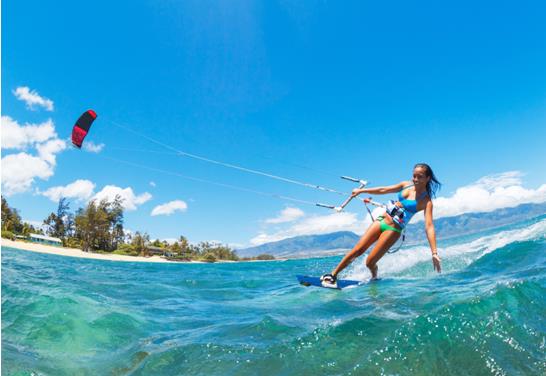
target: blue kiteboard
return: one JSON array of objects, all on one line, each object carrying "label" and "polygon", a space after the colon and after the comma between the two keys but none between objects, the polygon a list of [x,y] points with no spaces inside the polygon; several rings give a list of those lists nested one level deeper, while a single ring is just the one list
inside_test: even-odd
[{"label": "blue kiteboard", "polygon": [[297,280],[298,278],[299,283],[305,286],[313,286],[326,288],[339,289],[347,288],[347,287],[360,285],[364,283],[363,281],[349,280],[342,280],[338,279],[335,284],[323,283],[320,279],[320,277],[313,277],[307,276],[297,275]]}]

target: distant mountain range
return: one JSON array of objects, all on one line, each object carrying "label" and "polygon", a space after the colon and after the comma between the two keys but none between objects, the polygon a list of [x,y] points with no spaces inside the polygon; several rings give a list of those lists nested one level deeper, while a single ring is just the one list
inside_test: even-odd
[{"label": "distant mountain range", "polygon": [[[269,254],[279,258],[291,258],[325,256],[343,253],[352,248],[361,236],[349,231],[342,231],[327,234],[299,236],[248,248],[236,250],[239,257],[250,257],[262,254]],[[546,203],[540,204],[524,204],[511,208],[498,209],[492,212],[472,213],[451,217],[438,218],[433,221],[438,239],[446,239],[451,237],[475,233],[488,229],[503,226],[512,223],[546,214]],[[426,241],[423,221],[407,225],[407,232],[406,244],[415,244]]]}]

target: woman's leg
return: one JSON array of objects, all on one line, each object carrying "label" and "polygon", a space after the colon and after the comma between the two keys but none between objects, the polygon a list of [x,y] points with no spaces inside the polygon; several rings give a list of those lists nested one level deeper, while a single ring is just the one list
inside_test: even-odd
[{"label": "woman's leg", "polygon": [[336,278],[338,274],[350,264],[353,260],[361,255],[379,238],[381,234],[380,225],[379,221],[374,221],[365,233],[359,240],[353,248],[342,260],[337,266],[332,273]]},{"label": "woman's leg", "polygon": [[370,270],[372,274],[372,279],[377,278],[378,268],[377,263],[397,240],[400,236],[400,233],[393,231],[386,230],[381,234],[374,248],[368,256],[366,261],[366,265]]}]

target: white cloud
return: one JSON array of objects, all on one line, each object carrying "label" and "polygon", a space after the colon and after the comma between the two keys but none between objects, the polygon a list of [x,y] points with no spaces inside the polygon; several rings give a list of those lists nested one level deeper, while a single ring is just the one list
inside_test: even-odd
[{"label": "white cloud", "polygon": [[179,200],[175,200],[164,204],[156,206],[152,211],[151,214],[152,216],[163,215],[170,215],[174,213],[175,211],[179,211],[183,212],[187,210],[187,204],[183,201]]},{"label": "white cloud", "polygon": [[24,101],[29,109],[33,110],[36,105],[42,107],[48,111],[53,111],[54,107],[53,101],[49,99],[43,97],[39,95],[37,91],[33,90],[30,90],[30,87],[23,86],[15,89],[13,92],[17,99]]},{"label": "white cloud", "polygon": [[33,183],[35,178],[46,180],[53,175],[56,162],[56,154],[66,149],[66,141],[57,138],[53,122],[50,120],[40,124],[28,124],[22,125],[8,116],[1,116],[2,128],[2,149],[25,149],[29,147],[35,147],[38,155],[32,155],[25,152],[7,155],[2,158],[2,186],[5,190],[7,196],[18,193],[22,193],[30,189]]},{"label": "white cloud", "polygon": [[35,178],[46,180],[53,175],[56,162],[56,154],[66,149],[66,141],[58,139],[52,120],[50,119],[40,124],[29,124],[21,125],[9,116],[1,116],[2,132],[2,140],[1,145],[3,149],[25,149],[29,147],[35,147],[38,154],[37,157],[28,153],[11,154],[2,158],[2,185],[7,196],[17,193],[22,193],[30,189],[33,183]]},{"label": "white cloud", "polygon": [[39,228],[44,225],[43,222],[39,221],[33,220],[22,219],[22,222],[33,226]]},{"label": "white cloud", "polygon": [[8,196],[29,190],[35,178],[46,180],[53,175],[53,166],[42,159],[25,153],[19,153],[17,154],[11,154],[2,158],[2,182],[3,192]]},{"label": "white cloud", "polygon": [[[338,231],[347,231],[362,232],[362,220],[359,220],[357,214],[349,212],[342,212],[340,213],[336,213],[320,216],[313,216],[305,219],[297,223],[291,227],[290,232],[295,234],[291,236],[314,234],[323,234]],[[370,218],[364,218],[364,222],[368,222]]]},{"label": "white cloud", "polygon": [[241,249],[246,247],[248,245],[241,243],[227,243],[227,246],[232,249],[236,250],[237,249]]},{"label": "white cloud", "polygon": [[156,183],[154,181],[150,181],[149,184],[151,187],[156,187]]},{"label": "white cloud", "polygon": [[38,152],[39,157],[53,166],[56,164],[56,154],[66,149],[67,144],[64,140],[58,139],[54,139],[46,142],[42,144],[37,145],[36,148]]},{"label": "white cloud", "polygon": [[65,186],[60,186],[52,187],[41,193],[44,196],[57,203],[62,197],[75,199],[78,200],[88,200],[92,196],[95,184],[88,180],[79,179]]},{"label": "white cloud", "polygon": [[105,145],[103,143],[99,144],[94,144],[94,143],[90,141],[83,142],[82,149],[88,152],[98,153],[101,152]]},{"label": "white cloud", "polygon": [[175,243],[179,241],[179,239],[175,238],[163,238],[165,239],[160,239],[160,241],[162,241],[163,243],[163,241],[168,243],[169,245],[173,245]]},{"label": "white cloud", "polygon": [[26,223],[32,226],[36,229],[40,229],[45,232],[46,230],[47,232],[47,227],[43,222],[39,221],[22,219],[22,223]]},{"label": "white cloud", "polygon": [[537,189],[528,189],[523,187],[522,182],[522,173],[517,171],[512,171],[503,173],[485,176],[474,183],[458,188],[451,197],[438,197],[434,202],[434,217],[449,217],[471,212],[490,212],[499,208],[514,207],[524,203],[539,203],[546,202],[546,184],[544,184]]},{"label": "white cloud", "polygon": [[265,220],[265,223],[270,224],[277,224],[289,222],[292,222],[304,216],[304,212],[301,209],[293,207],[286,207],[286,208],[282,210],[280,214],[277,217],[268,219]]},{"label": "white cloud", "polygon": [[251,245],[257,245],[302,235],[307,235],[324,234],[339,231],[350,231],[362,233],[370,223],[369,217],[365,217],[364,220],[359,220],[356,213],[342,212],[318,216],[313,216],[307,217],[292,225],[290,228],[281,230],[271,234],[262,232],[250,240]]},{"label": "white cloud", "polygon": [[40,124],[29,124],[21,125],[9,116],[1,116],[2,136],[1,147],[9,149],[23,149],[37,143],[42,143],[50,139],[57,137],[52,120],[50,119]]},{"label": "white cloud", "polygon": [[118,194],[123,200],[123,207],[127,210],[136,210],[137,206],[149,201],[153,196],[147,192],[137,196],[130,187],[124,188],[119,187],[111,185],[107,185],[99,192],[92,198],[101,201],[102,199],[106,199],[109,201],[113,201]]}]

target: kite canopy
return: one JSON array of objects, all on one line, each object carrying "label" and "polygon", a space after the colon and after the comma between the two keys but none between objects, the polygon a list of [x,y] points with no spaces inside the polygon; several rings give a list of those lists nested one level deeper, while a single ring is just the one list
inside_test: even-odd
[{"label": "kite canopy", "polygon": [[72,142],[76,147],[81,148],[83,142],[85,138],[88,133],[91,126],[95,119],[96,119],[97,115],[94,111],[90,109],[82,114],[76,122],[73,128],[72,135]]}]

